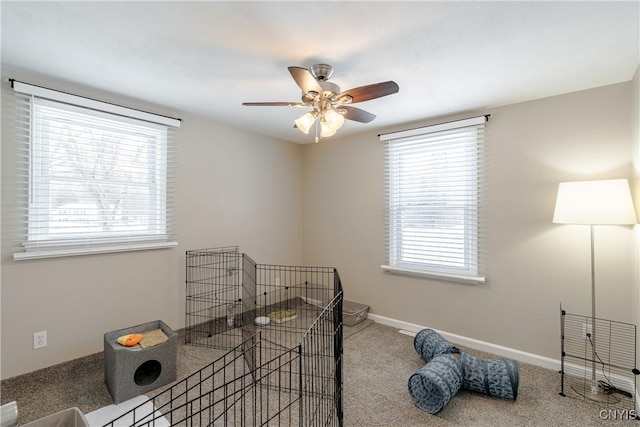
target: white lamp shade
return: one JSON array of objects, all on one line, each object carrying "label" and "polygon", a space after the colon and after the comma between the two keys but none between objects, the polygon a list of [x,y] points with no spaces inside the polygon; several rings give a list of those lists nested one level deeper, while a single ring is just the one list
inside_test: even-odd
[{"label": "white lamp shade", "polygon": [[636,224],[637,220],[628,182],[626,179],[614,179],[610,180],[563,182],[559,184],[553,220],[554,223],[569,224],[605,225],[613,225]]},{"label": "white lamp shade", "polygon": [[309,131],[315,120],[317,116],[317,113],[312,112],[308,112],[299,118],[294,121],[296,125],[303,133],[308,134]]}]

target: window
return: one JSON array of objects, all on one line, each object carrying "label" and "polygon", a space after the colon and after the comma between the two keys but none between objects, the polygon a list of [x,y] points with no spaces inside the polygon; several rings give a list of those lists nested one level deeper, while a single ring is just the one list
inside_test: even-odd
[{"label": "window", "polygon": [[174,210],[171,184],[173,159],[172,128],[179,125],[179,121],[20,83],[13,81],[18,107],[18,129],[24,130],[17,139],[19,156],[25,164],[17,168],[18,174],[22,173],[18,180],[26,184],[23,192],[18,193],[27,208],[24,234],[22,240],[23,251],[14,254],[14,259],[57,256],[156,248],[174,246]]},{"label": "window", "polygon": [[481,231],[479,213],[479,204],[482,190],[484,131],[485,116],[379,136],[386,147],[385,165],[386,209],[385,249],[386,259],[382,269],[391,272],[441,278],[447,280],[475,283],[484,281],[480,267]]}]

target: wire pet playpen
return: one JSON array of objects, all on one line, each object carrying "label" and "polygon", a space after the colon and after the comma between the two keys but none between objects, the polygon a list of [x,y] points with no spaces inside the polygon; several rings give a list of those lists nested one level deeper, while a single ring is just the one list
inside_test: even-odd
[{"label": "wire pet playpen", "polygon": [[185,344],[227,350],[222,356],[202,369],[170,387],[108,425],[154,426],[175,425],[202,426],[342,426],[342,284],[335,268],[288,266],[257,264],[235,247],[187,251],[186,257],[186,309]]}]

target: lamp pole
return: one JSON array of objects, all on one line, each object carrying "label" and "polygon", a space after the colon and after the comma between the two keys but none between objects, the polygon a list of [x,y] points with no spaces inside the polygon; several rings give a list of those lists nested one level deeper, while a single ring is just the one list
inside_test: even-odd
[{"label": "lamp pole", "polygon": [[[596,374],[596,349],[595,351],[596,341],[595,333],[596,327],[596,323],[595,319],[596,313],[596,301],[595,278],[595,268],[594,245],[594,225],[590,223],[590,234],[591,256],[591,301],[592,309],[591,334],[592,350],[592,393],[597,393]],[[596,390],[593,390],[593,387],[596,387]]]}]

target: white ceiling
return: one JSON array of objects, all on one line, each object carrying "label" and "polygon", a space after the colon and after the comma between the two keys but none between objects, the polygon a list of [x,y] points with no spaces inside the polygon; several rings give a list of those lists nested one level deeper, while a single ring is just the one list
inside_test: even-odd
[{"label": "white ceiling", "polygon": [[231,126],[298,143],[312,143],[313,137],[293,128],[293,122],[304,110],[283,107],[242,107],[244,101],[299,101],[301,93],[286,68],[291,65],[308,67],[316,63],[327,63],[336,67],[331,81],[345,89],[393,79],[401,90],[396,94],[354,105],[379,116],[369,124],[348,121],[336,136],[345,136],[403,123],[566,93],[630,80],[640,61],[640,1],[617,2],[451,2],[343,2],[239,2],[14,2],[2,1],[2,66],[6,73],[49,77],[167,107],[172,111],[202,115]]}]

